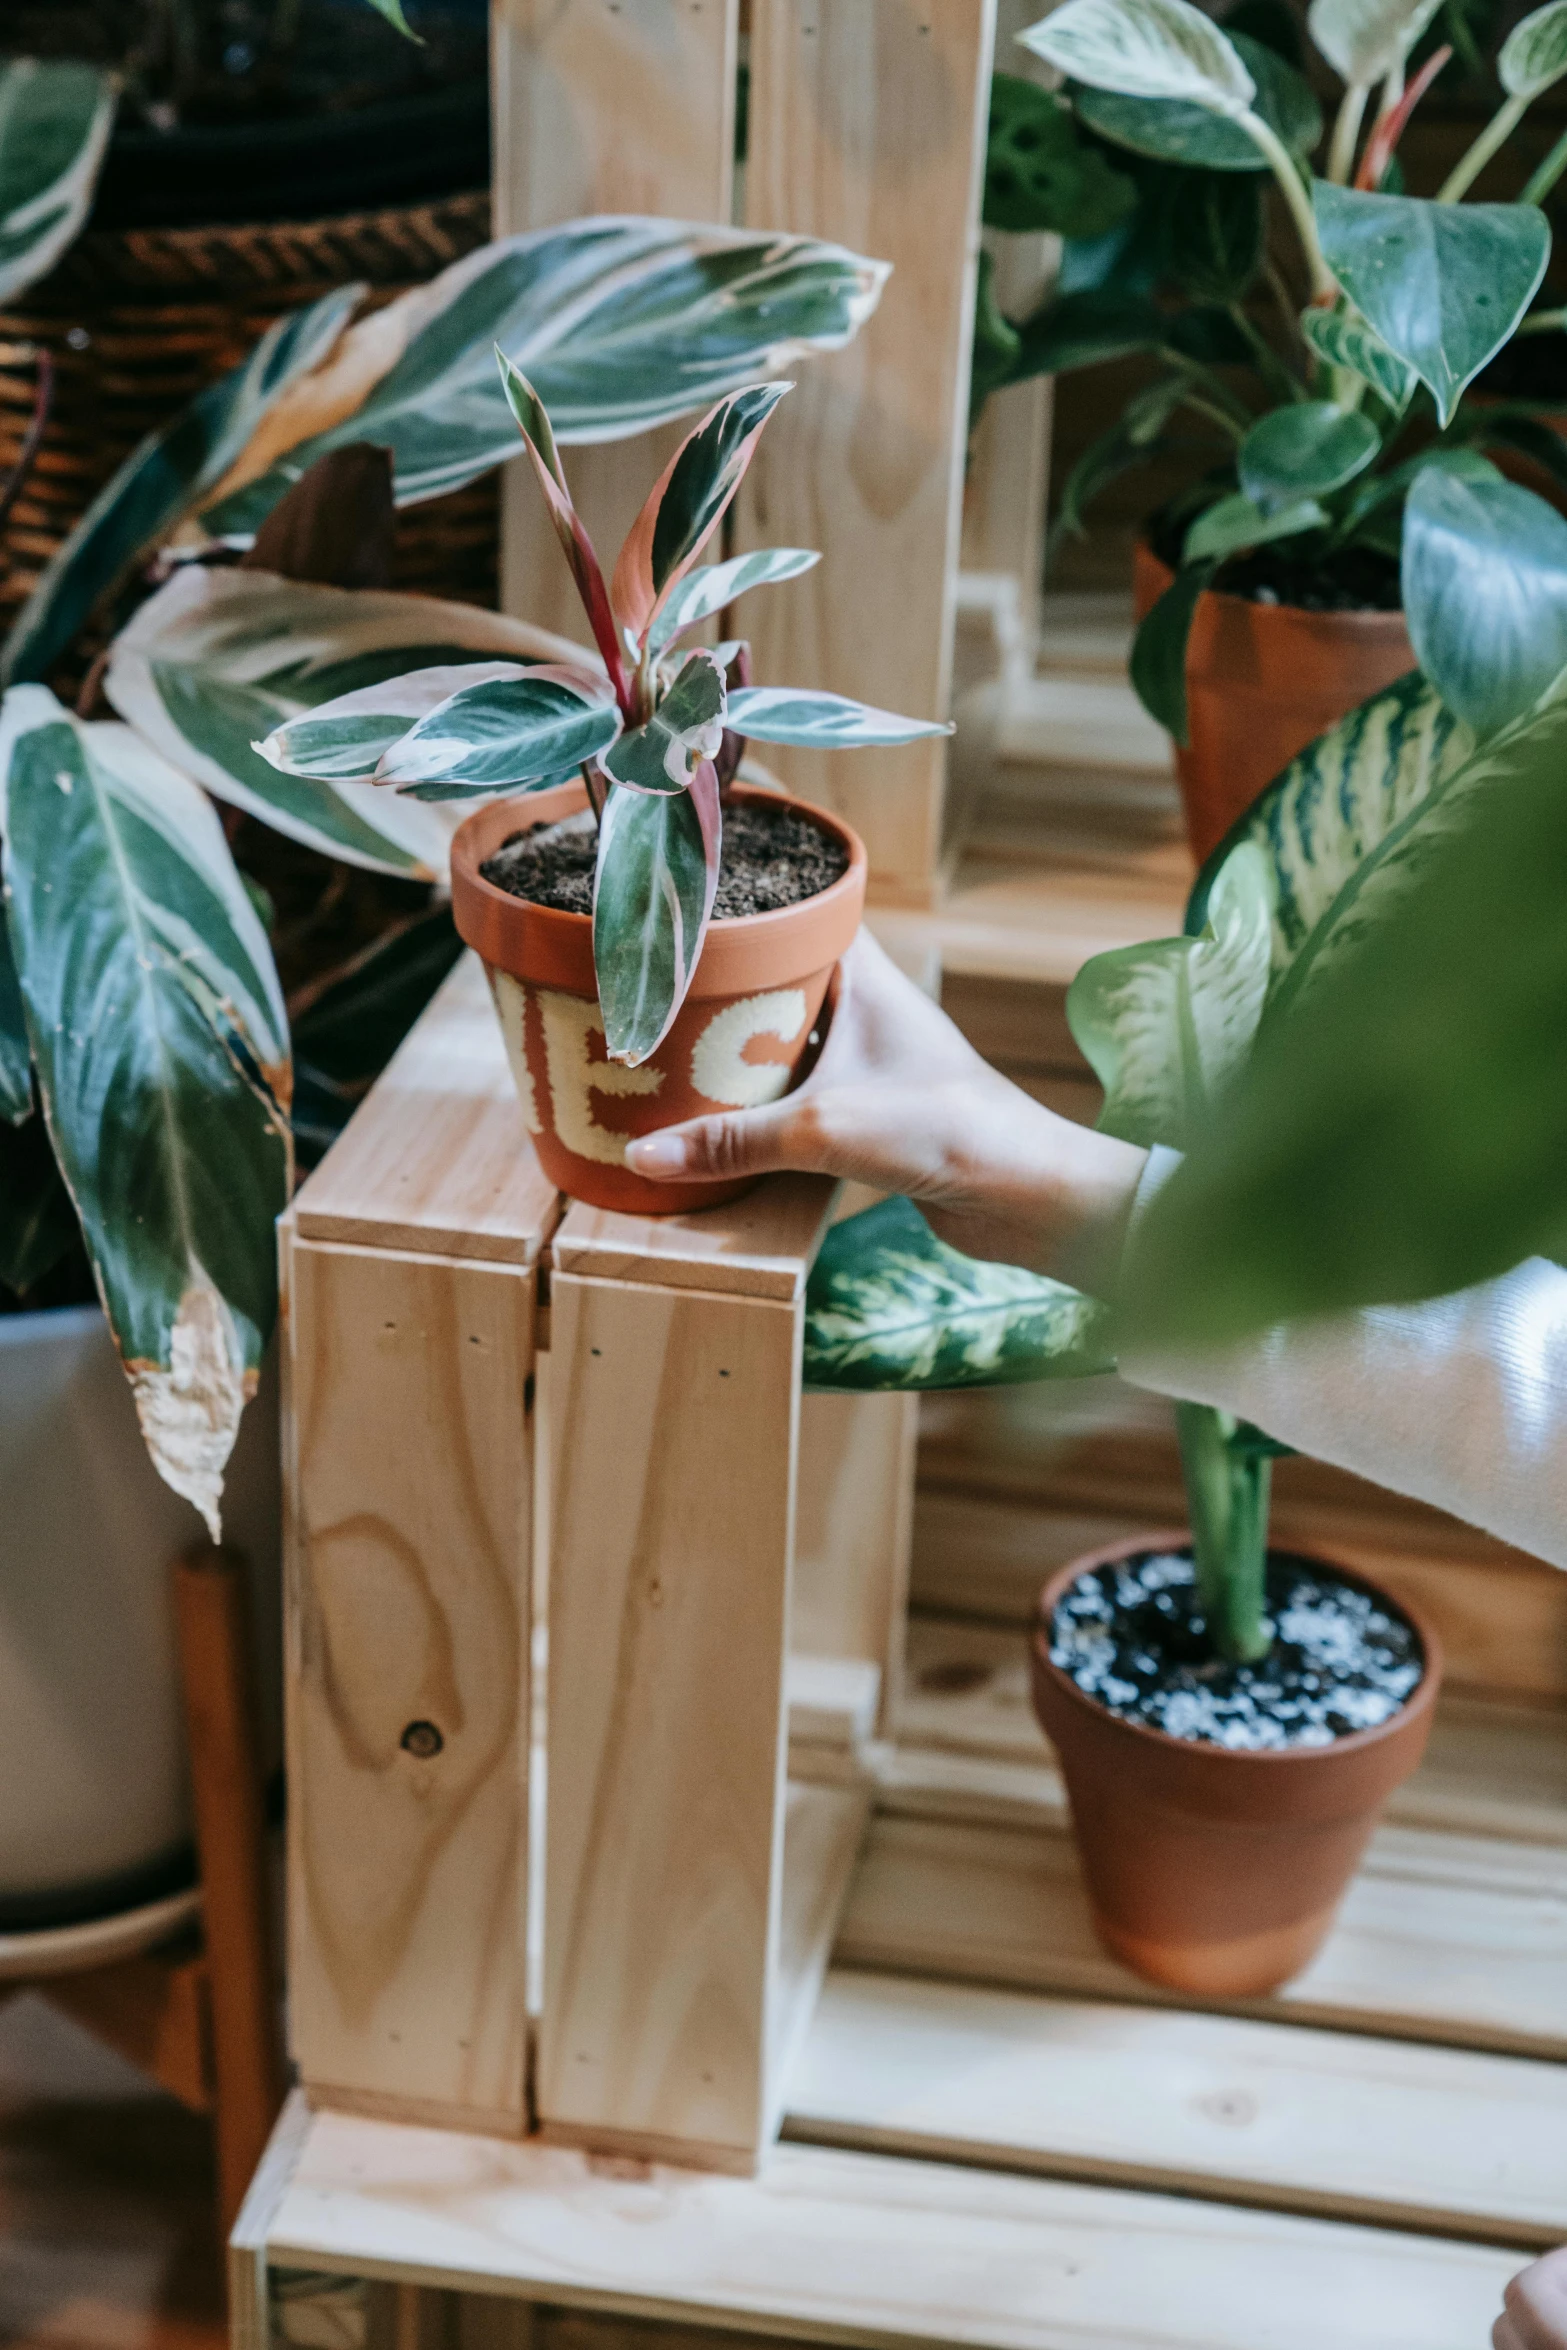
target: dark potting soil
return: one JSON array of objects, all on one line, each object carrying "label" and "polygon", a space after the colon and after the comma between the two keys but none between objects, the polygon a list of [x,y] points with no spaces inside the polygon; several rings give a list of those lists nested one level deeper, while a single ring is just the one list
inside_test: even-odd
[{"label": "dark potting soil", "polygon": [[[840,842],[788,806],[771,807],[748,804],[723,810],[720,875],[714,908],[715,920],[775,911],[818,895],[839,879],[848,867],[848,854]],[[516,897],[558,910],[591,913],[598,833],[589,810],[552,824],[514,834],[481,865],[482,877]]]},{"label": "dark potting soil", "polygon": [[[1399,559],[1362,546],[1344,549],[1312,561],[1282,542],[1233,557],[1218,569],[1211,584],[1219,591],[1264,604],[1327,612],[1396,611],[1402,606]],[[1161,560],[1174,569],[1187,525],[1156,521],[1150,530],[1150,543]]]},{"label": "dark potting soil", "polygon": [[1214,1658],[1208,1646],[1191,1556],[1160,1551],[1086,1572],[1057,1600],[1051,1623],[1050,1659],[1085,1692],[1118,1716],[1181,1738],[1241,1751],[1324,1746],[1341,1736],[1378,1726],[1396,1713],[1418,1686],[1425,1668],[1418,1636],[1409,1621],[1318,1563],[1285,1554],[1269,1553],[1266,1603],[1275,1628],[1273,1647],[1261,1662],[1243,1665]]}]

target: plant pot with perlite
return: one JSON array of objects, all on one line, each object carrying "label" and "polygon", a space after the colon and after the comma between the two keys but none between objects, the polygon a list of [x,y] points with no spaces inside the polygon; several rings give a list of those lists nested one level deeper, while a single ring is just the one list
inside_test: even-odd
[{"label": "plant pot with perlite", "polygon": [[1317,49],[1345,85],[1329,131],[1280,13],[1232,33],[1185,0],[1070,0],[1020,37],[1066,79],[1056,93],[1011,83],[1010,144],[1026,113],[1030,156],[1049,155],[1036,204],[1067,237],[1059,283],[1027,319],[990,318],[982,351],[987,386],[1143,354],[1157,370],[1068,476],[1055,528],[1072,533],[1107,483],[1156,456],[1188,466],[1191,480],[1149,520],[1139,557],[1132,685],[1173,740],[1194,853],[1205,858],[1289,757],[1402,671],[1420,665],[1456,713],[1483,730],[1525,710],[1567,657],[1567,520],[1499,466],[1524,460],[1567,483],[1567,448],[1541,400],[1465,396],[1512,338],[1559,337],[1564,313],[1541,291],[1551,251],[1543,200],[1567,167],[1567,140],[1557,141],[1512,202],[1471,201],[1529,104],[1567,73],[1567,0],[1548,0],[1510,30],[1495,61],[1502,102],[1434,195],[1405,193],[1398,162],[1401,133],[1450,52],[1416,52],[1434,14],[1429,0],[1367,10],[1352,0],[1314,0],[1306,20]]}]

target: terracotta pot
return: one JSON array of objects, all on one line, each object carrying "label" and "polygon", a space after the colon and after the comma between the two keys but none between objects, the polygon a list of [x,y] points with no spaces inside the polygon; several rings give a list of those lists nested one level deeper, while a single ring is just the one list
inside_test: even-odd
[{"label": "terracotta pot", "polygon": [[1070,1563],[1046,1583],[1031,1644],[1034,1709],[1061,1760],[1096,1931],[1110,1952],[1139,1975],[1162,1985],[1211,1997],[1249,1996],[1272,1990],[1305,1967],[1325,1937],[1385,1800],[1416,1768],[1425,1748],[1441,1674],[1441,1645],[1426,1618],[1335,1559],[1320,1561],[1415,1624],[1426,1666],[1417,1690],[1388,1722],[1321,1747],[1237,1753],[1122,1720],[1084,1692],[1049,1657],[1048,1628],[1057,1601],[1080,1574],[1159,1549],[1190,1550],[1190,1534],[1184,1530],[1141,1535]]},{"label": "terracotta pot", "polygon": [[[1269,605],[1211,590],[1199,596],[1187,651],[1188,746],[1173,749],[1193,853],[1201,864],[1264,789],[1303,748],[1353,709],[1417,665],[1401,612],[1319,612]],[[1146,544],[1138,543],[1134,563],[1134,608],[1139,621],[1170,585],[1173,574]]]},{"label": "terracotta pot", "polygon": [[[518,830],[566,817],[587,805],[583,786],[574,783],[516,800],[488,804],[462,824],[452,845],[453,910],[458,932],[484,959],[524,1112],[542,1165],[553,1182],[580,1202],[613,1210],[657,1215],[710,1206],[738,1196],[751,1186],[746,1179],[654,1184],[624,1167],[624,1147],[630,1138],[720,1109],[757,1106],[784,1094],[803,1071],[832,973],[858,928],[866,889],[867,855],[857,835],[834,814],[788,801],[848,849],[849,869],[824,892],[776,912],[711,922],[689,994],[662,1046],[644,1065],[630,1070],[608,1061],[594,978],[591,917],[530,904],[485,881],[480,864]],[[736,787],[734,802],[777,807],[780,795]]]}]

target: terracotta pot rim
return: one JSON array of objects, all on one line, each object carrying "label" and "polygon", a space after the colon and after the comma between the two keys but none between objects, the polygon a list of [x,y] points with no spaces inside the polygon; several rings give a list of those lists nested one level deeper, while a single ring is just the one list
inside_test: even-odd
[{"label": "terracotta pot rim", "polygon": [[[1340,630],[1348,634],[1363,631],[1392,635],[1407,633],[1407,618],[1402,606],[1390,611],[1380,609],[1320,610],[1289,604],[1265,604],[1221,588],[1207,587],[1201,591],[1201,599],[1208,599],[1255,615],[1258,627],[1275,630],[1284,626],[1322,631]],[[1145,536],[1138,539],[1138,549],[1168,582],[1175,574]]]},{"label": "terracotta pot rim", "polygon": [[1417,1605],[1390,1594],[1373,1578],[1327,1549],[1288,1551],[1270,1545],[1269,1555],[1304,1558],[1367,1591],[1411,1624],[1421,1644],[1423,1667],[1420,1681],[1398,1709],[1380,1724],[1333,1739],[1330,1745],[1263,1750],[1233,1750],[1203,1740],[1183,1739],[1118,1714],[1089,1694],[1050,1657],[1047,1634],[1053,1608],[1064,1591],[1085,1573],[1156,1549],[1188,1551],[1193,1547],[1190,1528],[1164,1528],[1142,1533],[1080,1556],[1064,1565],[1045,1583],[1037,1602],[1030,1646],[1035,1667],[1047,1674],[1058,1691],[1099,1724],[1108,1724],[1114,1732],[1185,1757],[1198,1757],[1234,1770],[1247,1769],[1265,1774],[1354,1755],[1383,1743],[1407,1727],[1412,1716],[1433,1706],[1441,1681],[1443,1653],[1434,1625]]}]

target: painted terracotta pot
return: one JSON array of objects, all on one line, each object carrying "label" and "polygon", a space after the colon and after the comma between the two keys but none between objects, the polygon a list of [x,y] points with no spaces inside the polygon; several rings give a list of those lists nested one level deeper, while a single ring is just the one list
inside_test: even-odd
[{"label": "painted terracotta pot", "polygon": [[1272,1990],[1305,1967],[1325,1937],[1385,1800],[1416,1769],[1425,1747],[1441,1676],[1441,1645],[1426,1618],[1335,1559],[1320,1562],[1413,1623],[1422,1647],[1425,1671],[1414,1693],[1388,1722],[1319,1747],[1235,1753],[1118,1718],[1050,1660],[1048,1630],[1056,1603],[1080,1574],[1158,1549],[1190,1550],[1186,1530],[1143,1535],[1077,1560],[1058,1571],[1042,1591],[1031,1647],[1034,1708],[1061,1761],[1096,1931],[1109,1951],[1140,1976],[1165,1986],[1213,1997],[1249,1996]]},{"label": "painted terracotta pot", "polygon": [[[1320,612],[1269,604],[1209,590],[1198,598],[1187,654],[1188,746],[1175,746],[1174,757],[1193,852],[1200,865],[1290,759],[1340,718],[1417,665],[1400,612]],[[1134,566],[1134,608],[1139,621],[1169,586],[1174,575],[1146,544],[1137,545]]]},{"label": "painted terracotta pot", "polygon": [[[565,1192],[590,1206],[656,1215],[719,1204],[749,1189],[747,1179],[653,1184],[624,1166],[624,1145],[635,1136],[718,1110],[759,1106],[784,1094],[805,1070],[831,976],[859,926],[866,888],[866,852],[857,835],[835,815],[788,801],[848,849],[849,869],[824,892],[783,910],[711,922],[688,997],[663,1043],[645,1064],[633,1069],[608,1061],[596,993],[590,916],[534,905],[485,881],[479,866],[517,831],[572,814],[587,804],[583,786],[576,782],[517,800],[489,804],[461,825],[452,847],[453,912],[459,933],[485,963],[527,1123],[546,1174]],[[780,795],[736,787],[733,801],[777,807]]]}]

